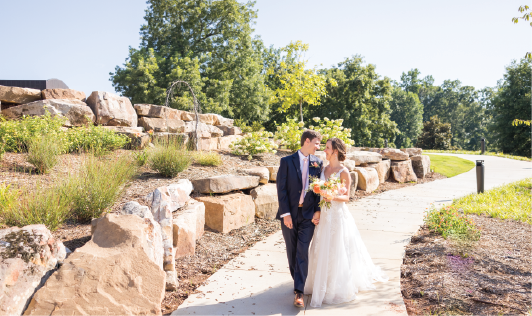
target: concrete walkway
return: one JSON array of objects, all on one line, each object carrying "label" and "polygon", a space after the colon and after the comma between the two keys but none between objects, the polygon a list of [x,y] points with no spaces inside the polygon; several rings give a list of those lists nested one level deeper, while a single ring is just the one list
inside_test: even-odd
[{"label": "concrete walkway", "polygon": [[[284,243],[281,233],[277,232],[248,250],[231,261],[207,280],[206,284],[198,289],[203,293],[191,295],[172,315],[370,315],[407,315],[400,290],[400,270],[405,246],[423,222],[424,212],[432,205],[438,207],[450,203],[453,199],[476,192],[476,175],[474,167],[471,171],[451,178],[382,193],[349,204],[349,209],[356,220],[357,226],[375,263],[381,266],[391,279],[385,283],[376,283],[377,290],[360,293],[355,301],[339,305],[325,305],[318,309],[307,307],[306,311],[297,309],[293,305],[293,282],[289,273]],[[452,155],[474,161],[479,158],[485,161],[485,190],[490,188],[532,176],[532,163],[490,156]]]}]

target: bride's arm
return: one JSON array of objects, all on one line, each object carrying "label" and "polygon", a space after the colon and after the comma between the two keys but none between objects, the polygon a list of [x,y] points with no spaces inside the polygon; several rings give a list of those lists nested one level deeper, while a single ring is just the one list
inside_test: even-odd
[{"label": "bride's arm", "polygon": [[351,180],[351,178],[348,172],[341,172],[340,177],[341,181],[344,183],[345,183],[347,191],[345,195],[340,195],[333,199],[333,201],[342,202],[349,202]]}]

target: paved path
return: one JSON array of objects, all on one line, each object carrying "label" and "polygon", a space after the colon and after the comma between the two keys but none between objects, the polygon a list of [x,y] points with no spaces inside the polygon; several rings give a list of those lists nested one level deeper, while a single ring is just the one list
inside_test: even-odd
[{"label": "paved path", "polygon": [[[293,305],[293,284],[289,272],[283,239],[280,232],[275,233],[231,261],[208,279],[205,285],[198,289],[203,293],[191,295],[172,315],[370,315],[407,315],[400,291],[400,267],[402,263],[404,247],[422,223],[424,211],[432,205],[437,207],[450,202],[455,198],[476,192],[476,176],[474,167],[471,171],[451,178],[382,193],[349,204],[349,209],[355,218],[358,228],[375,263],[379,265],[386,271],[391,279],[385,283],[377,283],[376,291],[360,292],[355,301],[339,305],[325,305],[319,309],[307,307],[306,311],[296,309]],[[453,155],[471,160],[481,159],[485,160],[485,190],[490,188],[532,176],[532,163],[489,156]]]}]

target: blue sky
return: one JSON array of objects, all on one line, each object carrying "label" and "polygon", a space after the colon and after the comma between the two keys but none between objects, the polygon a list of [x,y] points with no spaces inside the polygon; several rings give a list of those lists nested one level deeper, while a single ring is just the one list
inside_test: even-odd
[{"label": "blue sky", "polygon": [[[266,45],[284,46],[292,40],[300,40],[311,45],[307,57],[311,65],[332,66],[352,55],[359,54],[365,57],[365,61],[376,65],[378,74],[398,80],[402,72],[417,67],[423,76],[431,74],[439,85],[446,79],[459,80],[464,84],[480,88],[494,86],[504,73],[504,67],[514,59],[518,59],[531,49],[531,27],[522,21],[516,25],[511,22],[511,18],[519,15],[517,8],[525,2],[521,0],[497,0],[396,1],[388,0],[370,1],[348,0],[258,0],[255,7],[259,10],[255,33],[261,36]],[[20,0],[16,1],[1,0],[2,24],[0,31],[0,79],[37,79],[60,78],[71,88],[89,93],[95,90],[114,91],[109,78],[109,72],[114,71],[115,66],[123,64],[128,54],[128,46],[139,47],[139,31],[147,5],[145,0],[37,1]]]}]

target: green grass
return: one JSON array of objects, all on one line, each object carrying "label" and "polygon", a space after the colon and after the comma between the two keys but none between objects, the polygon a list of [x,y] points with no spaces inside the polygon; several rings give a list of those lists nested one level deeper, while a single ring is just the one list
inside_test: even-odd
[{"label": "green grass", "polygon": [[[446,153],[459,154],[463,154],[480,155],[480,151],[476,151],[456,150],[425,150],[424,148],[423,152],[426,153]],[[516,160],[527,161],[532,161],[532,159],[528,157],[509,155],[509,154],[490,152],[485,152],[485,154],[483,155],[500,157],[507,158]]]},{"label": "green grass", "polygon": [[469,160],[452,156],[436,155],[428,155],[431,160],[431,169],[435,172],[439,173],[447,177],[453,177],[460,174],[468,171],[472,169],[475,165],[475,163]]},{"label": "green grass", "polygon": [[203,166],[218,166],[222,164],[223,162],[221,157],[218,153],[209,151],[210,152],[198,151],[193,153],[193,158],[195,162]]},{"label": "green grass", "polygon": [[480,194],[472,194],[461,198],[454,201],[452,205],[467,214],[484,214],[503,219],[511,219],[532,224],[532,219],[531,202],[532,178],[528,178],[523,180],[498,187],[484,192]]}]

